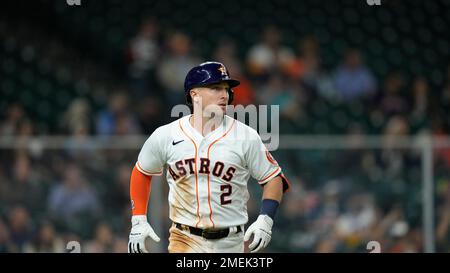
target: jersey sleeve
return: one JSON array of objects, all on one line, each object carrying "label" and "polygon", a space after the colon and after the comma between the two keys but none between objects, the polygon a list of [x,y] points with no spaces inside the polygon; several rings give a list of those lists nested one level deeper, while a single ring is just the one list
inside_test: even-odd
[{"label": "jersey sleeve", "polygon": [[263,143],[259,135],[254,131],[253,137],[250,138],[249,146],[246,155],[246,162],[250,172],[250,175],[257,180],[260,185],[263,186],[277,176],[280,176],[283,184],[283,192],[289,191],[291,187],[291,184],[283,173],[281,168],[278,163],[273,157],[266,147]]},{"label": "jersey sleeve", "polygon": [[144,174],[154,176],[158,176],[162,175],[164,166],[166,161],[165,154],[165,148],[164,141],[165,137],[160,127],[152,133],[152,134],[146,141],[140,151],[136,165],[137,169]]},{"label": "jersey sleeve", "polygon": [[246,162],[249,169],[250,175],[257,180],[259,184],[263,185],[281,173],[281,168],[276,161],[272,156],[263,143],[259,135],[255,131],[249,142],[249,146],[246,155]]}]

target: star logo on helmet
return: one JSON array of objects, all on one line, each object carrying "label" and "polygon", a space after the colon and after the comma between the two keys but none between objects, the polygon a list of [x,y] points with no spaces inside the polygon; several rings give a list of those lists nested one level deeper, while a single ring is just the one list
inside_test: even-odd
[{"label": "star logo on helmet", "polygon": [[220,71],[222,75],[223,76],[227,76],[227,72],[225,67],[223,66],[221,66],[217,69]]}]

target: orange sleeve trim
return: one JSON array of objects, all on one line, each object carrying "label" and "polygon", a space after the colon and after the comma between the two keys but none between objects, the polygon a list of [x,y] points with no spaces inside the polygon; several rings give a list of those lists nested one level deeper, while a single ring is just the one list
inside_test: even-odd
[{"label": "orange sleeve trim", "polygon": [[[291,188],[291,184],[284,174],[281,171],[280,173],[273,177],[272,179],[273,179],[278,176],[280,176],[283,188],[283,193],[285,193],[289,192]],[[263,183],[258,184],[263,188],[271,179]]]},{"label": "orange sleeve trim", "polygon": [[270,174],[258,182],[260,183],[260,184],[265,182],[271,178],[271,177],[275,177],[276,173],[277,175],[280,170],[280,167],[279,167],[277,168]]},{"label": "orange sleeve trim", "polygon": [[146,175],[152,176],[153,175],[161,175],[162,173],[162,171],[158,172],[151,172],[144,170],[140,165],[138,161],[136,164],[137,169],[142,173]]},{"label": "orange sleeve trim", "polygon": [[132,207],[132,215],[147,215],[147,208],[151,190],[151,177],[139,171],[135,166],[132,171],[130,182],[130,196]]},{"label": "orange sleeve trim", "polygon": [[265,153],[266,155],[266,157],[270,163],[277,166],[278,164],[274,158],[273,157],[267,149]]}]

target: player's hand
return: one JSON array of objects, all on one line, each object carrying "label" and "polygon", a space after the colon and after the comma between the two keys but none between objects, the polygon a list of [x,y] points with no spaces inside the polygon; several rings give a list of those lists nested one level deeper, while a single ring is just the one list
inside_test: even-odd
[{"label": "player's hand", "polygon": [[259,215],[256,221],[249,227],[245,233],[244,238],[245,242],[249,240],[253,233],[253,240],[249,247],[251,252],[257,252],[266,247],[269,243],[271,239],[273,220],[267,215]]},{"label": "player's hand", "polygon": [[147,249],[145,247],[145,239],[148,237],[152,238],[154,241],[159,242],[160,238],[156,234],[150,225],[147,221],[147,217],[144,215],[137,215],[132,217],[132,226],[129,237],[128,249],[128,253],[148,253]]}]

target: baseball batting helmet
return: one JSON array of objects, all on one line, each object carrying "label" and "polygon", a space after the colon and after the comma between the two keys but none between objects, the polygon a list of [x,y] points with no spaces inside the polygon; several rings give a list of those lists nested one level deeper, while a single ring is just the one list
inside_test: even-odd
[{"label": "baseball batting helmet", "polygon": [[218,83],[225,82],[229,84],[230,88],[228,91],[229,95],[229,99],[228,104],[232,103],[233,97],[233,91],[231,88],[238,86],[240,83],[239,81],[231,78],[230,77],[226,68],[222,63],[218,62],[204,62],[197,66],[192,68],[187,74],[185,79],[184,86],[187,104],[192,106],[192,101],[191,97],[189,93],[191,89],[198,87],[206,86]]}]

